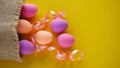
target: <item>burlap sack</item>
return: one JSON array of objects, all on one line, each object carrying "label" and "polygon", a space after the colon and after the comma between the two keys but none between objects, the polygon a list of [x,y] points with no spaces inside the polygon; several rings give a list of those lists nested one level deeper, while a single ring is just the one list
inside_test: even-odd
[{"label": "burlap sack", "polygon": [[0,60],[16,60],[21,61],[21,58],[19,52],[18,36],[17,33],[16,28],[18,21],[21,8],[23,1],[24,0],[0,0]]}]

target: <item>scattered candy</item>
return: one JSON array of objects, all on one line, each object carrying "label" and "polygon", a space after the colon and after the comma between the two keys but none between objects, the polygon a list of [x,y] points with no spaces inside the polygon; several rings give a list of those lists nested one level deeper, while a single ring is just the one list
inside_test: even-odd
[{"label": "scattered candy", "polygon": [[23,34],[30,32],[32,30],[32,26],[30,22],[24,19],[20,19],[18,23],[17,29],[18,33]]},{"label": "scattered candy", "polygon": [[42,18],[41,21],[36,23],[34,28],[36,28],[34,29],[38,31],[44,29],[49,21],[49,19],[45,17],[46,18]]},{"label": "scattered candy", "polygon": [[76,61],[77,60],[78,61],[82,59],[83,57],[83,52],[78,50],[73,50],[70,55],[69,57],[71,61]]},{"label": "scattered candy", "polygon": [[19,42],[20,46],[20,53],[24,55],[28,55],[33,53],[34,51],[34,46],[30,41],[26,40],[22,40]]},{"label": "scattered candy", "polygon": [[73,36],[69,34],[65,33],[63,34],[62,34],[58,37],[57,41],[60,47],[64,48],[68,48],[72,46],[75,40]]},{"label": "scattered candy", "polygon": [[65,60],[66,58],[65,59],[66,54],[63,52],[57,51],[56,58],[59,60]]},{"label": "scattered candy", "polygon": [[56,50],[56,48],[52,46],[50,47],[48,47],[47,50],[50,51]]},{"label": "scattered candy", "polygon": [[74,61],[78,61],[82,59],[84,55],[83,56],[83,52],[79,50],[75,50],[71,51],[63,52],[56,48],[52,46],[46,46],[48,45],[41,46],[37,45],[36,47],[37,53],[41,53],[42,51],[47,50],[50,54],[53,50],[55,53],[57,61],[58,60],[63,60],[61,61],[67,60]]},{"label": "scattered candy", "polygon": [[63,19],[57,18],[58,19],[54,19],[51,23],[50,26],[52,30],[56,33],[60,33],[65,31],[66,30],[68,26],[68,22],[67,21]]},{"label": "scattered candy", "polygon": [[37,32],[35,38],[38,44],[42,44],[42,45],[51,43],[53,39],[53,37],[52,33],[51,33],[47,31],[42,31],[44,30]]},{"label": "scattered candy", "polygon": [[34,29],[38,31],[40,29],[41,25],[41,23],[39,22],[37,22],[34,28],[36,28]]},{"label": "scattered candy", "polygon": [[21,15],[22,16],[26,18],[31,18],[35,16],[37,12],[38,8],[36,5],[32,4],[25,4],[22,6]]},{"label": "scattered candy", "polygon": [[[35,21],[31,23],[30,22],[26,20],[24,20],[28,18],[32,18],[36,15],[38,8],[36,5],[30,4],[24,4],[21,11],[21,16],[25,19],[21,19],[19,20],[17,29],[18,33],[19,33],[24,37],[29,37],[24,39],[26,39],[28,40],[23,40],[24,38],[20,41],[19,40],[20,48],[20,53],[23,55],[28,55],[33,53],[34,52],[34,48],[37,52],[38,53],[47,52],[51,53],[54,52],[56,59],[64,61],[64,60],[68,60],[68,59],[72,61],[79,60],[81,60],[83,57],[83,52],[81,52],[78,50],[68,51],[64,52],[57,48],[53,46],[50,46],[50,44],[53,40],[53,34],[50,32],[44,30],[46,26],[49,22],[50,18],[49,17],[49,13],[51,13],[53,15],[53,19],[50,24],[50,26],[53,32],[58,33],[58,34],[61,33],[63,34],[58,35],[57,42],[62,49],[71,47],[75,41],[75,38],[71,35],[66,33],[62,33],[68,28],[68,22],[64,19],[65,15],[64,16],[64,11],[62,11],[57,14],[53,11],[52,11],[46,14],[46,16],[41,19],[39,20],[41,21]],[[29,40],[31,41],[28,41]]]},{"label": "scattered candy", "polygon": [[53,15],[53,19],[59,18],[64,19],[65,17],[65,11],[64,10],[62,11],[57,14],[53,11],[51,11],[49,12]]},{"label": "scattered candy", "polygon": [[40,46],[36,44],[36,49],[37,53],[38,53],[42,51],[48,47],[49,46],[43,45],[45,46]]}]

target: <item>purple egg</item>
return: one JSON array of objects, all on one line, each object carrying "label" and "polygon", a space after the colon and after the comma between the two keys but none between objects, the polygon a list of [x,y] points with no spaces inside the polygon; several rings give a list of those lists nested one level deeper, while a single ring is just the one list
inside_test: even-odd
[{"label": "purple egg", "polygon": [[35,16],[37,12],[38,9],[36,5],[32,4],[24,4],[22,7],[21,12],[21,16],[25,17],[26,18],[31,18]]},{"label": "purple egg", "polygon": [[57,41],[60,47],[64,48],[68,48],[72,46],[75,41],[75,39],[72,35],[65,33],[60,35],[59,34]]},{"label": "purple egg", "polygon": [[34,51],[34,46],[30,41],[26,40],[21,40],[20,42],[19,40],[20,48],[20,53],[24,55],[28,55],[33,53]]},{"label": "purple egg", "polygon": [[58,33],[64,32],[67,28],[68,26],[68,22],[67,21],[63,19],[57,18],[58,19],[54,19],[51,23],[50,26],[53,31],[53,32]]}]

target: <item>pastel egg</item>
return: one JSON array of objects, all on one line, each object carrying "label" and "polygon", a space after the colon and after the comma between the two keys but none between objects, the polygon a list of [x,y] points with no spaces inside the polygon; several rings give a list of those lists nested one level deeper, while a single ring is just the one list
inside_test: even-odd
[{"label": "pastel egg", "polygon": [[59,35],[57,39],[57,41],[60,47],[64,48],[68,48],[72,46],[75,41],[75,39],[72,35],[65,33],[60,35]]},{"label": "pastel egg", "polygon": [[21,12],[21,16],[25,17],[26,18],[31,18],[35,16],[37,12],[38,8],[36,5],[32,4],[24,4],[22,7]]},{"label": "pastel egg", "polygon": [[21,19],[18,21],[17,32],[23,34],[30,32],[32,29],[32,24],[28,21],[24,19]]},{"label": "pastel egg", "polygon": [[19,40],[20,48],[20,53],[24,55],[28,55],[33,53],[34,51],[34,46],[30,41],[26,40],[21,40],[20,42]]},{"label": "pastel egg", "polygon": [[47,44],[48,44],[52,42],[53,38],[53,37],[52,33],[51,33],[47,31],[42,31],[44,30],[37,32],[35,37],[38,44],[44,44],[42,45]]},{"label": "pastel egg", "polygon": [[54,19],[51,23],[50,26],[53,31],[53,32],[58,33],[64,32],[67,28],[68,26],[68,22],[67,21],[63,19],[57,18],[58,19]]}]

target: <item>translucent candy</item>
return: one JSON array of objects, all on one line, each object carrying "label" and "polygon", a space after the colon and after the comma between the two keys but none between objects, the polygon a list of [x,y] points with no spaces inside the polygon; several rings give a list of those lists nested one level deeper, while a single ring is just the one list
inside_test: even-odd
[{"label": "translucent candy", "polygon": [[65,58],[66,54],[63,52],[57,51],[56,58],[56,59],[61,60],[65,60]]},{"label": "translucent candy", "polygon": [[49,12],[53,15],[53,19],[56,19],[57,18],[57,14],[53,11],[51,11]]},{"label": "translucent candy", "polygon": [[36,44],[36,49],[37,53],[38,53],[47,48],[49,46],[44,46],[46,45],[42,46]]},{"label": "translucent candy", "polygon": [[36,44],[35,37],[35,35],[32,35],[31,38],[31,42],[34,44]]},{"label": "translucent candy", "polygon": [[69,57],[71,61],[78,61],[82,59],[83,57],[83,52],[78,50],[73,50],[71,53],[71,55]]},{"label": "translucent candy", "polygon": [[47,50],[50,51],[56,50],[56,48],[52,46],[50,47],[48,47]]},{"label": "translucent candy", "polygon": [[65,11],[64,10],[60,12],[58,14],[59,19],[60,18],[65,18]]},{"label": "translucent candy", "polygon": [[77,50],[73,50],[71,53],[71,51],[63,52],[52,46],[48,47],[50,46],[44,45],[45,46],[36,45],[36,51],[39,53],[45,50],[48,51],[43,53],[48,53],[49,51],[49,54],[55,55],[57,56],[55,56],[57,60],[66,61],[67,60],[74,61],[78,61],[82,60],[83,56],[84,56],[82,51]]},{"label": "translucent candy", "polygon": [[49,12],[53,15],[53,19],[60,18],[65,18],[65,11],[64,10],[62,11],[57,14],[56,15],[55,11],[51,11]]},{"label": "translucent candy", "polygon": [[45,17],[44,17],[39,21],[38,21],[34,27],[36,31],[37,30],[38,31],[44,29],[49,21],[49,13],[47,13]]},{"label": "translucent candy", "polygon": [[40,22],[36,22],[38,23],[34,26],[35,30],[37,30],[37,32],[40,28],[41,24]]}]

